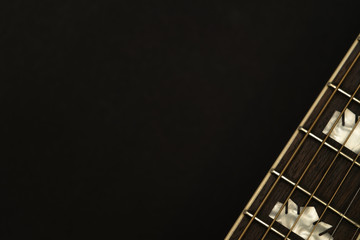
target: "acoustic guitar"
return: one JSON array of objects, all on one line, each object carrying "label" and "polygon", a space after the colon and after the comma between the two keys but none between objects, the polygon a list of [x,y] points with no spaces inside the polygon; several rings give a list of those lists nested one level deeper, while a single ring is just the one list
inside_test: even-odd
[{"label": "acoustic guitar", "polygon": [[227,240],[262,240],[266,239],[275,240],[289,239],[296,240],[360,240],[360,234],[360,117],[360,34],[350,48],[347,53],[283,150],[225,238]]}]

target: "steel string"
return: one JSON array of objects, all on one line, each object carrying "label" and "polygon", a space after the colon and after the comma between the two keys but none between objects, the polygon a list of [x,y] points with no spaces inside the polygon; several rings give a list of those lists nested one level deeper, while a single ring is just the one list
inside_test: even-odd
[{"label": "steel string", "polygon": [[352,240],[353,240],[355,236],[356,236],[359,229],[358,227],[351,239]]},{"label": "steel string", "polygon": [[[334,230],[331,235],[332,236],[334,235],[340,224],[344,218],[344,217],[350,208],[350,207],[354,201],[356,197],[360,191],[360,186],[357,190],[357,191],[353,197],[351,201],[347,207],[347,208],[344,213],[343,215],[337,224]],[[354,235],[356,235],[357,231],[358,233],[359,228],[358,227]]]}]

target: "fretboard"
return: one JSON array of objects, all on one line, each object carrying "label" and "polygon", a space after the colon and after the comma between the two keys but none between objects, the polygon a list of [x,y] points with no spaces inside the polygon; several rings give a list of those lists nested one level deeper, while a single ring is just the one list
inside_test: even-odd
[{"label": "fretboard", "polygon": [[278,240],[285,239],[300,240],[304,239],[315,240],[360,240],[360,234],[360,117],[360,49],[359,38],[357,38],[334,73],[285,147],[226,237],[227,240],[260,240],[265,239]]}]

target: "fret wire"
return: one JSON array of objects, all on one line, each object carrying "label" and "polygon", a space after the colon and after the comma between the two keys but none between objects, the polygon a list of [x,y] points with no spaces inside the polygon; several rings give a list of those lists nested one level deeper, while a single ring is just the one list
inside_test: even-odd
[{"label": "fret wire", "polygon": [[[345,146],[345,145],[351,136],[353,132],[357,126],[359,122],[358,120],[355,125],[351,130],[351,131],[346,138],[340,149],[332,161],[313,192],[303,208],[299,215],[290,229],[286,237],[289,236],[295,226],[301,217],[312,198],[318,189],[333,165],[337,158],[340,154],[340,152]],[[343,110],[331,128],[324,141],[326,141],[344,113],[353,98],[360,88],[360,83],[358,86]],[[305,171],[302,175],[298,181],[298,183],[300,182],[302,178],[305,174],[310,166],[312,162],[319,152],[319,150],[324,144],[323,142],[308,165]],[[312,233],[319,222],[319,220],[315,225],[315,226],[312,230],[309,236],[311,236]],[[288,196],[289,199],[292,194],[293,191],[289,194],[289,198]],[[309,239],[308,237],[307,240]]]},{"label": "fret wire", "polygon": [[[259,212],[278,182],[280,178],[281,175],[285,172],[287,168],[290,164],[299,150],[301,146],[302,146],[308,135],[309,134],[305,134],[305,135],[299,144],[281,172],[280,175],[273,184],[268,192],[258,207],[253,216],[237,240],[241,240],[256,216]],[[327,107],[342,83],[345,79],[350,71],[354,65],[354,64],[359,57],[360,53],[359,53],[353,61],[349,68],[341,79],[338,85],[324,105],[321,110],[318,114],[314,121],[311,125],[309,129],[310,132],[314,127]],[[358,42],[357,40],[356,45]]]},{"label": "fret wire", "polygon": [[[333,207],[329,205],[329,209],[330,209],[335,213],[341,217],[345,219],[350,223],[355,226],[355,227],[360,228],[360,224],[359,224],[353,220],[346,216],[346,213],[342,213]],[[309,196],[311,195],[311,193],[299,185],[298,184],[297,188]],[[326,206],[327,203],[314,195],[313,199],[314,199],[323,205]],[[283,176],[281,178],[285,181],[294,186],[296,184],[293,182],[289,179]],[[279,174],[277,171],[273,170],[271,172],[276,175],[279,176]]]},{"label": "fret wire", "polygon": [[[261,224],[267,228],[269,227],[269,225],[257,217],[254,218],[254,219]],[[277,234],[281,237],[285,237],[286,236],[279,231],[272,227],[271,226],[271,230]],[[252,218],[254,215],[247,211],[245,211],[244,214]],[[287,240],[292,240],[289,238],[287,238]]]},{"label": "fret wire", "polygon": [[[336,152],[337,152],[340,150],[338,149],[327,142],[325,142],[325,145]],[[347,159],[351,162],[353,161],[353,158],[352,158],[346,154],[340,151],[340,154],[341,155]],[[308,134],[315,139],[320,142],[324,141],[323,140],[315,135],[316,134],[310,133]],[[300,126],[299,130],[305,133],[308,132],[305,128],[301,127]],[[355,164],[359,167],[360,167],[360,163],[359,162],[355,162]]]},{"label": "fret wire", "polygon": [[[343,90],[339,88],[338,91],[344,95],[348,97],[351,97],[351,95]],[[336,86],[330,82],[329,84],[328,82],[328,86],[334,88],[335,90]],[[358,103],[360,104],[360,100],[358,100],[358,99],[354,97],[353,100]]]},{"label": "fret wire", "polygon": [[[360,187],[359,187],[356,192],[352,199],[347,207],[346,211],[345,209],[345,214],[347,213],[350,208],[350,207],[358,194],[360,191]],[[338,223],[335,229],[334,230],[331,235],[332,236],[334,235],[337,229],[342,221],[343,218],[341,218]],[[360,227],[356,228],[359,229],[359,228]],[[320,218],[321,220],[321,217]]]},{"label": "fret wire", "polygon": [[[360,85],[358,85],[358,86],[354,93],[340,114],[337,118],[334,124],[331,128],[323,141],[305,169],[300,177],[298,181],[292,190],[289,195],[280,208],[279,211],[274,218],[270,226],[271,227],[274,223],[287,203],[294,191],[295,191],[296,187],[302,179],[314,160],[316,156],[317,156],[325,142],[328,138],[337,124],[354,97],[360,87]],[[360,52],[359,52],[349,68],[346,72],[342,80],[344,80],[358,59],[360,55]],[[304,207],[299,216],[296,220],[293,226],[295,226],[298,220],[304,211]],[[265,233],[261,240],[264,240],[269,231],[269,228]],[[338,88],[341,84],[342,82],[341,80],[337,88],[337,89],[334,90],[333,94],[335,94]],[[310,132],[314,126],[314,122],[309,129]],[[288,237],[293,228],[294,227],[292,227],[286,237]],[[284,169],[281,173],[283,174]],[[284,170],[286,166],[285,165]]]}]

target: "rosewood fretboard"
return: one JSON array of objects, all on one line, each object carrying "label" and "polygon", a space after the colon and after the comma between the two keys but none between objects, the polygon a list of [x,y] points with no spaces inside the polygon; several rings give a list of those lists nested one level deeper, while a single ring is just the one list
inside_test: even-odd
[{"label": "rosewood fretboard", "polygon": [[[325,239],[344,240],[360,240],[360,158],[358,153],[345,146],[351,134],[355,134],[355,130],[359,123],[360,107],[360,46],[358,37],[330,79],[288,143],[230,231],[226,238],[232,240],[250,240],[269,239],[273,240],[290,239],[294,240],[311,239]],[[343,144],[335,140],[331,133],[337,131],[337,124],[346,126],[346,117],[344,113],[349,110],[355,114],[355,126],[350,129],[350,134]],[[306,221],[302,216],[308,214],[306,208],[299,207],[314,207],[320,219],[313,222],[311,226],[304,226],[305,231],[310,231],[309,235],[302,236],[296,230],[296,225]],[[287,227],[278,220],[282,217],[287,217],[291,210],[290,200],[298,205],[295,215],[298,215],[291,226]],[[330,131],[325,135],[324,130],[336,111],[340,113]],[[278,203],[282,207],[273,218],[269,216]],[[321,230],[316,229],[321,228],[321,221],[332,226]],[[358,140],[360,145],[360,134]]]}]

